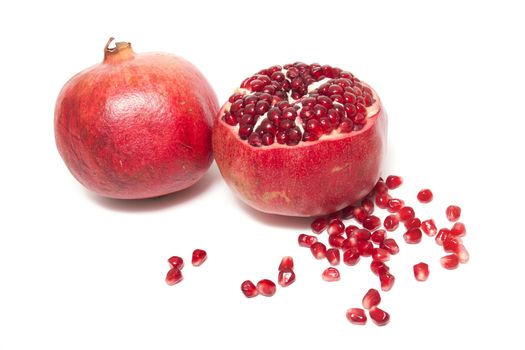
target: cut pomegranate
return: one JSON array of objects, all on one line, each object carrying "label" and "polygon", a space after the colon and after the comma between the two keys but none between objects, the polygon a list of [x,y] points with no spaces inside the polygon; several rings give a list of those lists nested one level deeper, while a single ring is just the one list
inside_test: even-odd
[{"label": "cut pomegranate", "polygon": [[294,282],[296,277],[294,271],[292,270],[280,270],[278,276],[278,284],[282,287],[286,287],[290,285]]},{"label": "cut pomegranate", "polygon": [[183,280],[183,276],[181,270],[177,268],[173,268],[168,271],[168,272],[165,280],[168,285],[174,285],[182,281]]},{"label": "cut pomegranate", "polygon": [[322,276],[323,280],[330,282],[337,281],[341,280],[340,279],[340,275],[339,270],[333,267],[329,267],[323,271]]},{"label": "cut pomegranate", "polygon": [[345,232],[345,226],[343,223],[340,219],[334,219],[329,223],[327,227],[327,231],[329,235],[339,235]]},{"label": "cut pomegranate", "polygon": [[436,235],[437,231],[437,228],[433,219],[429,219],[424,221],[421,223],[421,228],[423,232],[427,235],[431,237]]},{"label": "cut pomegranate", "polygon": [[346,311],[346,316],[349,321],[353,324],[359,325],[363,325],[366,324],[367,318],[364,310],[360,308],[351,308]]},{"label": "cut pomegranate", "polygon": [[457,268],[459,263],[459,259],[457,255],[455,254],[448,254],[450,255],[443,256],[440,260],[441,265],[446,269],[452,270]]},{"label": "cut pomegranate", "polygon": [[422,203],[427,203],[431,202],[433,198],[433,194],[430,189],[422,189],[417,195],[417,199]]},{"label": "cut pomegranate", "polygon": [[192,265],[194,266],[198,266],[202,265],[207,258],[207,252],[201,249],[195,249],[192,254]]},{"label": "cut pomegranate", "polygon": [[249,280],[245,280],[241,285],[241,290],[246,297],[248,298],[252,298],[258,295],[259,293],[257,290],[256,286]]},{"label": "cut pomegranate", "polygon": [[384,219],[384,223],[383,224],[386,230],[391,232],[397,229],[399,225],[399,219],[397,214],[391,214],[393,215],[389,215]]},{"label": "cut pomegranate", "polygon": [[405,222],[406,222],[413,219],[415,217],[415,213],[412,207],[408,206],[405,206],[399,210],[399,217],[400,221]]},{"label": "cut pomegranate", "polygon": [[181,270],[184,266],[184,262],[182,258],[178,256],[173,256],[168,259],[168,262],[171,268],[175,268]]},{"label": "cut pomegranate", "polygon": [[393,175],[391,175],[386,178],[386,186],[391,190],[398,188],[403,182],[403,181],[402,177]]},{"label": "cut pomegranate", "polygon": [[324,259],[326,256],[326,252],[327,248],[326,247],[323,243],[319,242],[315,242],[317,243],[312,244],[310,248],[313,255],[316,259]]},{"label": "cut pomegranate", "polygon": [[378,228],[381,224],[381,220],[379,217],[372,215],[368,215],[370,216],[365,217],[363,221],[363,227],[366,229],[370,230],[374,230]]},{"label": "cut pomegranate", "polygon": [[338,249],[334,248],[329,248],[326,253],[326,257],[330,264],[335,266],[340,264],[340,252]]},{"label": "cut pomegranate", "polygon": [[364,296],[362,302],[362,304],[365,309],[369,309],[373,307],[378,305],[381,301],[381,297],[379,292],[375,289],[374,290],[373,288],[368,290],[368,291]]},{"label": "cut pomegranate", "polygon": [[259,294],[265,296],[269,297],[274,295],[276,291],[276,286],[274,282],[268,279],[261,279],[257,284],[256,288]]},{"label": "cut pomegranate", "polygon": [[315,243],[317,242],[317,238],[314,236],[312,236],[304,234],[300,234],[298,237],[298,242],[300,246],[305,247],[310,247]]},{"label": "cut pomegranate", "polygon": [[284,257],[283,257],[278,268],[278,271],[292,271],[294,267],[294,262],[292,257],[290,256],[286,256]]},{"label": "cut pomegranate", "polygon": [[413,228],[408,230],[408,231],[404,233],[403,237],[406,243],[411,244],[416,244],[420,242],[422,238],[422,233],[421,229],[417,228]]},{"label": "cut pomegranate", "polygon": [[397,243],[394,239],[390,238],[386,238],[380,245],[380,249],[381,248],[387,251],[389,254],[394,255],[398,253],[399,253],[400,249]]},{"label": "cut pomegranate", "polygon": [[325,217],[319,217],[312,222],[311,227],[313,232],[317,234],[320,234],[326,228],[328,223]]},{"label": "cut pomegranate", "polygon": [[454,222],[458,220],[460,218],[461,214],[461,209],[459,206],[451,205],[447,207],[446,212],[447,219],[452,222]]},{"label": "cut pomegranate", "polygon": [[425,262],[421,262],[419,263],[414,265],[413,268],[414,275],[416,280],[419,281],[426,281],[429,275],[429,269],[428,264],[424,263]]},{"label": "cut pomegranate", "polygon": [[356,265],[359,261],[360,259],[360,255],[357,249],[350,249],[343,252],[343,262],[347,265],[352,266]]},{"label": "cut pomegranate", "polygon": [[[237,195],[249,205],[264,212],[295,216],[319,216],[338,211],[362,199],[376,187],[386,147],[387,118],[377,94],[371,87],[348,72],[332,67],[296,62],[289,65],[266,68],[247,78],[227,101],[218,113],[213,130],[213,147],[215,160],[224,179]],[[370,198],[361,203],[364,212],[374,207],[369,206]]]},{"label": "cut pomegranate", "polygon": [[389,291],[393,286],[395,282],[395,277],[391,274],[388,272],[380,274],[379,275],[380,282],[381,288],[381,290],[385,291]]},{"label": "cut pomegranate", "polygon": [[455,222],[450,230],[450,232],[452,235],[461,237],[465,236],[466,232],[466,228],[464,224],[460,222]]},{"label": "cut pomegranate", "polygon": [[369,311],[370,318],[371,318],[376,325],[381,326],[387,325],[390,319],[390,315],[386,312],[384,310],[380,309],[377,307],[372,307]]}]

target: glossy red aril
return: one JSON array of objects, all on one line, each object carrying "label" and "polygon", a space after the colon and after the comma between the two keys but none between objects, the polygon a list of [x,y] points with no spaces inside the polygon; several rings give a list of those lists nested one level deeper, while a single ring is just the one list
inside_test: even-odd
[{"label": "glossy red aril", "polygon": [[418,201],[422,203],[427,203],[431,202],[433,198],[433,194],[430,189],[422,189],[422,190],[418,192],[417,197]]},{"label": "glossy red aril", "polygon": [[265,296],[269,297],[274,295],[276,291],[276,286],[274,282],[268,279],[261,279],[257,284],[256,288],[259,294]]},{"label": "glossy red aril", "polygon": [[370,318],[372,319],[375,324],[379,326],[383,326],[389,323],[390,319],[390,315],[386,312],[384,310],[380,309],[377,307],[372,307],[369,311]]},{"label": "glossy red aril", "polygon": [[325,245],[321,242],[317,242],[313,244],[312,244],[310,248],[311,251],[313,256],[317,259],[323,259],[326,257],[326,253],[327,249]]},{"label": "glossy red aril", "polygon": [[414,228],[410,229],[404,233],[403,237],[406,243],[411,244],[416,244],[420,242],[422,238],[422,233],[421,229],[417,228]]},{"label": "glossy red aril", "polygon": [[420,228],[421,226],[421,220],[418,218],[413,218],[404,222],[405,228],[409,229],[414,228]]},{"label": "glossy red aril", "polygon": [[294,266],[294,262],[292,257],[290,256],[287,256],[283,257],[278,268],[279,271],[289,271],[293,270]]},{"label": "glossy red aril", "polygon": [[319,240],[314,236],[304,234],[300,234],[298,237],[298,242],[300,246],[305,247],[310,247]]},{"label": "glossy red aril", "polygon": [[362,304],[365,309],[369,309],[373,307],[378,305],[381,301],[381,297],[379,292],[375,289],[374,290],[373,288],[368,290],[368,291],[364,296],[362,300]]},{"label": "glossy red aril", "polygon": [[455,254],[448,254],[450,255],[443,256],[440,260],[441,265],[446,269],[450,269],[449,270],[457,268],[459,263],[459,259],[457,255]]},{"label": "glossy red aril", "polygon": [[375,260],[384,262],[389,260],[390,258],[390,254],[386,249],[382,248],[373,248],[372,259]]},{"label": "glossy red aril", "polygon": [[335,235],[331,235],[328,237],[328,241],[329,245],[333,248],[342,248],[345,238],[341,235],[337,235],[333,234]]},{"label": "glossy red aril", "polygon": [[249,280],[245,280],[241,285],[241,290],[246,297],[248,298],[252,298],[258,295],[259,293],[256,286]]},{"label": "glossy red aril", "polygon": [[394,175],[391,175],[386,178],[386,186],[391,190],[398,188],[403,182],[403,181],[402,177]]},{"label": "glossy red aril", "polygon": [[374,230],[378,228],[381,224],[381,220],[379,217],[372,215],[365,217],[363,221],[363,227],[369,230]]},{"label": "glossy red aril", "polygon": [[413,268],[413,272],[416,280],[419,281],[425,281],[428,279],[429,273],[429,269],[428,264],[424,263],[425,262],[421,262],[419,263],[414,265]]},{"label": "glossy red aril", "polygon": [[[227,183],[242,200],[254,208],[264,212],[294,216],[320,216],[341,210],[364,198],[376,186],[385,152],[387,123],[386,116],[378,96],[371,87],[348,72],[333,67],[297,62],[283,66],[273,66],[262,70],[246,79],[224,105],[217,116],[213,132],[213,146],[215,159],[221,173]],[[369,209],[367,200],[362,211]]]},{"label": "glossy red aril", "polygon": [[412,220],[415,216],[415,213],[412,207],[408,206],[405,206],[399,210],[399,217],[400,221],[405,222]]},{"label": "glossy red aril", "polygon": [[294,282],[296,278],[295,274],[293,270],[280,270],[278,276],[278,284],[282,287],[286,287],[290,285]]},{"label": "glossy red aril", "polygon": [[194,266],[198,266],[202,265],[207,258],[207,252],[201,249],[195,249],[192,254],[192,265]]},{"label": "glossy red aril", "polygon": [[340,279],[340,274],[339,270],[333,267],[328,267],[323,271],[322,276],[323,280],[328,281],[328,282],[339,281]]},{"label": "glossy red aril", "polygon": [[184,262],[182,258],[178,256],[173,256],[168,259],[168,262],[171,268],[175,268],[181,270],[184,266]]},{"label": "glossy red aril", "polygon": [[460,222],[455,222],[450,230],[450,233],[453,235],[461,237],[465,236],[466,232],[466,228],[464,224]]},{"label": "glossy red aril", "polygon": [[377,244],[381,244],[385,239],[386,235],[386,231],[382,229],[378,229],[372,233],[371,238],[370,236],[371,241]]},{"label": "glossy red aril", "polygon": [[343,252],[343,262],[347,265],[352,266],[356,265],[359,261],[360,259],[360,255],[357,249],[350,249]]},{"label": "glossy red aril", "polygon": [[333,248],[329,248],[326,253],[326,257],[329,263],[334,266],[339,265],[340,261],[340,253],[339,249]]},{"label": "glossy red aril", "polygon": [[359,325],[363,325],[366,324],[367,318],[364,310],[360,308],[351,308],[346,311],[346,316],[349,321],[353,324]]},{"label": "glossy red aril", "polygon": [[397,243],[394,239],[390,238],[386,238],[380,245],[380,248],[385,249],[389,254],[394,255],[398,253],[400,249]]},{"label": "glossy red aril", "polygon": [[382,275],[388,272],[389,272],[389,267],[383,262],[375,260],[373,260],[370,264],[370,268],[373,273],[378,276]]},{"label": "glossy red aril", "polygon": [[328,223],[325,217],[319,217],[312,222],[311,227],[313,232],[317,234],[319,234],[327,227]]},{"label": "glossy red aril", "polygon": [[451,205],[447,207],[446,212],[447,219],[452,222],[454,222],[458,220],[460,218],[461,214],[461,209],[459,206]]},{"label": "glossy red aril", "polygon": [[431,237],[436,235],[437,231],[437,228],[433,219],[429,219],[424,221],[421,223],[421,228],[423,232],[427,235]]},{"label": "glossy red aril", "polygon": [[397,229],[399,225],[399,218],[397,214],[392,214],[385,217],[383,225],[387,231],[393,231]]},{"label": "glossy red aril", "polygon": [[177,268],[173,268],[168,271],[168,272],[165,280],[168,285],[174,285],[182,281],[183,280],[183,276],[181,270]]},{"label": "glossy red aril", "polygon": [[127,199],[156,197],[184,189],[196,183],[207,171],[213,160],[211,139],[214,116],[219,109],[215,93],[203,75],[189,62],[177,56],[161,53],[136,54],[129,43],[118,42],[111,48],[111,38],[104,50],[104,60],[72,77],[63,87],[56,101],[54,125],[56,145],[61,156],[74,177],[87,188],[96,193],[106,197]]},{"label": "glossy red aril", "polygon": [[442,246],[449,234],[450,236],[450,230],[446,228],[441,228],[443,229],[440,229],[435,237],[435,241],[438,245]]},{"label": "glossy red aril", "polygon": [[384,272],[386,273],[379,274],[380,283],[381,287],[381,290],[385,291],[389,291],[393,286],[395,282],[395,277],[391,274],[388,272]]},{"label": "glossy red aril", "polygon": [[327,229],[327,233],[330,235],[339,235],[345,232],[345,226],[343,223],[340,219],[334,219],[328,224]]},{"label": "glossy red aril", "polygon": [[387,204],[387,210],[392,213],[395,213],[400,211],[400,210],[404,205],[404,201],[400,199],[394,198],[390,198]]}]

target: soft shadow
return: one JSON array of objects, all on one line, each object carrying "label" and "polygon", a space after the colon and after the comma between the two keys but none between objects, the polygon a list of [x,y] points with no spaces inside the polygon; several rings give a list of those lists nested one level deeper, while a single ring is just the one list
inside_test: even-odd
[{"label": "soft shadow", "polygon": [[132,199],[134,200],[116,199],[102,197],[86,190],[86,195],[96,203],[107,209],[116,211],[139,212],[143,212],[161,210],[182,204],[200,195],[211,187],[217,180],[220,176],[216,167],[212,167],[196,184],[184,190],[160,197],[145,199]]},{"label": "soft shadow", "polygon": [[247,214],[252,218],[266,225],[276,227],[282,227],[294,229],[299,230],[304,230],[309,228],[312,218],[304,217],[283,216],[281,215],[264,213],[252,208],[243,202],[238,198],[237,201],[242,209]]}]

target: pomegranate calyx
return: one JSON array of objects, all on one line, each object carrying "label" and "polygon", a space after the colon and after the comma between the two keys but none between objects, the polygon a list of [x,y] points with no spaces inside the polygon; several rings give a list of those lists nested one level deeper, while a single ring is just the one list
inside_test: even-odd
[{"label": "pomegranate calyx", "polygon": [[134,53],[131,46],[131,43],[127,42],[115,42],[114,47],[110,47],[110,45],[115,39],[114,37],[110,37],[104,48],[104,58],[103,63],[116,63],[128,60],[134,57]]}]

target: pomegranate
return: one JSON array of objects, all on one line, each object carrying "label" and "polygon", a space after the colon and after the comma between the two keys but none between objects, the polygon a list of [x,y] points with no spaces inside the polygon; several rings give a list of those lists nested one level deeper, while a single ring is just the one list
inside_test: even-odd
[{"label": "pomegranate", "polygon": [[348,206],[361,199],[373,189],[379,177],[381,166],[386,149],[387,117],[377,94],[369,85],[356,78],[353,74],[331,66],[298,62],[264,69],[245,80],[218,112],[213,133],[213,148],[216,161],[222,175],[229,186],[248,205],[263,212],[293,216],[314,216],[328,214]]},{"label": "pomegranate", "polygon": [[90,190],[106,197],[128,199],[156,197],[184,189],[194,184],[204,175],[213,160],[211,145],[213,117],[219,108],[215,93],[203,75],[189,62],[179,57],[161,53],[135,54],[129,43],[117,42],[114,48],[110,48],[112,37],[104,49],[104,61],[76,75],[64,85],[57,99],[55,111],[55,135],[58,151],[74,177]]}]

